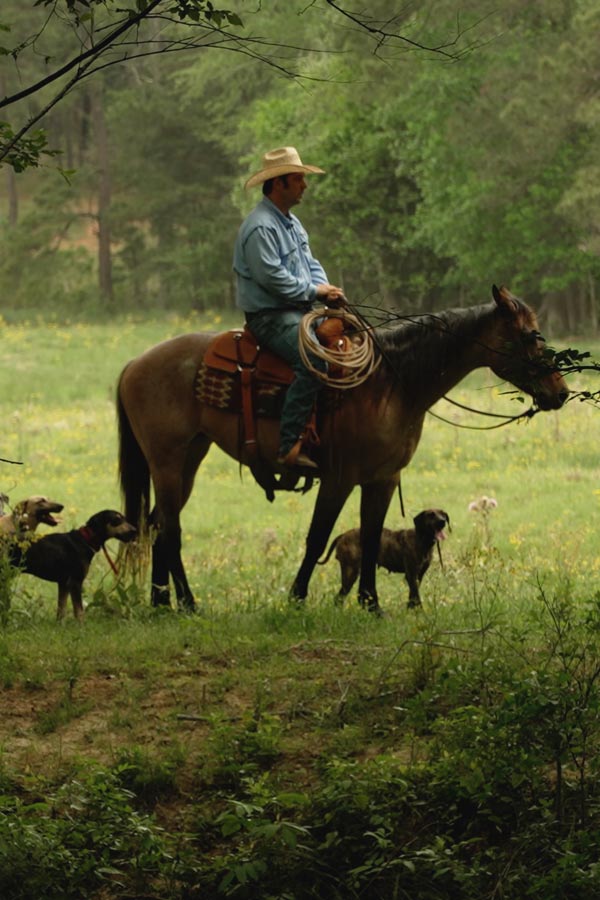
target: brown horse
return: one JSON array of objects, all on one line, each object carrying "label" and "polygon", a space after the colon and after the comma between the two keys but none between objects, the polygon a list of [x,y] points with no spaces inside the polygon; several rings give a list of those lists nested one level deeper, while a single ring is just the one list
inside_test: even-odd
[{"label": "brown horse", "polygon": [[[320,484],[307,540],[305,554],[292,587],[293,598],[304,601],[313,570],[326,545],[342,507],[355,486],[360,485],[362,565],[359,586],[359,601],[371,611],[380,612],[376,589],[376,561],[384,519],[402,469],[408,465],[419,443],[426,411],[476,367],[485,367],[532,396],[540,410],[560,409],[568,395],[566,384],[545,350],[534,312],[505,288],[493,288],[493,304],[414,317],[411,321],[375,329],[374,336],[384,361],[377,371],[359,387],[345,392],[340,404],[320,418],[321,443],[317,453]],[[191,493],[195,475],[212,442],[245,465],[250,462],[241,446],[238,414],[200,405],[193,390],[196,374],[213,334],[186,334],[161,343],[129,363],[121,374],[117,397],[120,432],[120,476],[127,520],[142,527],[149,505],[151,479],[156,503],[149,520],[158,528],[152,552],[152,601],[154,605],[169,604],[169,577],[173,578],[179,609],[195,609],[181,557],[180,513]],[[257,424],[257,440],[261,457],[274,467],[278,446],[278,421],[261,418]]]}]

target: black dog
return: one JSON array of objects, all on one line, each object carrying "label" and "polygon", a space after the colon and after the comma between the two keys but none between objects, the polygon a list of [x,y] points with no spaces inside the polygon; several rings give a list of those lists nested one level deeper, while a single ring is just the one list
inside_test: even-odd
[{"label": "black dog", "polygon": [[92,516],[84,526],[66,533],[46,535],[25,545],[14,543],[10,550],[10,562],[23,572],[58,584],[58,604],[57,617],[59,621],[64,617],[68,596],[71,596],[74,615],[78,620],[83,616],[82,587],[95,553],[102,549],[107,540],[114,538],[122,542],[132,541],[137,535],[137,529],[128,522],[121,513],[113,510],[104,510]]},{"label": "black dog", "polygon": [[[409,587],[409,608],[421,605],[419,589],[421,581],[431,562],[434,545],[445,538],[444,528],[449,524],[449,516],[445,511],[438,509],[422,510],[413,520],[415,528],[395,531],[384,528],[382,532],[377,564],[391,572],[404,573]],[[353,529],[336,537],[332,543],[326,556],[319,564],[326,564],[335,548],[336,557],[340,564],[342,584],[340,591],[340,598],[346,596],[359,575],[361,562],[360,529]]]}]

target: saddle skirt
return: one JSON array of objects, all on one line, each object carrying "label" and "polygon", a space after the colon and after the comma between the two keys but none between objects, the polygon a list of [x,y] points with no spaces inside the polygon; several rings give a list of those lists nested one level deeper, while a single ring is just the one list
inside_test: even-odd
[{"label": "saddle skirt", "polygon": [[204,404],[216,408],[235,412],[242,410],[242,383],[251,381],[253,414],[258,417],[279,418],[286,390],[294,376],[291,367],[281,358],[268,349],[260,347],[248,328],[231,330],[218,335],[208,347],[196,377],[195,391],[197,399]]},{"label": "saddle skirt", "polygon": [[[243,329],[234,329],[217,335],[209,345],[196,377],[195,390],[197,399],[205,405],[224,410],[239,412],[246,407],[246,417],[249,413],[247,395],[251,394],[252,408],[251,413],[253,417],[279,418],[287,388],[295,376],[288,363],[267,348],[261,348],[251,331],[245,326]],[[340,319],[325,319],[316,330],[318,339],[325,345],[339,348],[349,340],[343,336],[343,324]],[[331,399],[325,400],[330,391],[323,391],[321,397],[327,407],[331,407]]]}]

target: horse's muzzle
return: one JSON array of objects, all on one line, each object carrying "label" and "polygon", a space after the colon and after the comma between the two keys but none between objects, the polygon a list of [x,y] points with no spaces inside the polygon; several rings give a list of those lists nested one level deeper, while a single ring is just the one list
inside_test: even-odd
[{"label": "horse's muzzle", "polygon": [[550,393],[543,393],[537,394],[534,398],[536,403],[540,410],[544,411],[557,410],[561,408],[567,400],[570,392],[565,385],[564,389]]}]

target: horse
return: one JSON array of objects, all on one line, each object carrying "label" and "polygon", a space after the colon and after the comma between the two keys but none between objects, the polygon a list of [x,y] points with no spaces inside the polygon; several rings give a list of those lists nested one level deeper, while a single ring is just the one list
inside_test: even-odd
[{"label": "horse", "polygon": [[[316,451],[319,485],[304,555],[289,594],[300,604],[305,602],[313,569],[325,549],[338,516],[355,485],[361,488],[360,521],[362,560],[358,592],[359,604],[381,616],[376,586],[376,562],[384,520],[402,470],[410,463],[419,443],[427,410],[470,373],[480,367],[488,367],[499,377],[531,396],[537,410],[558,410],[566,401],[569,391],[541,335],[535,313],[505,287],[492,286],[492,303],[411,317],[409,321],[394,322],[373,328],[374,343],[383,361],[368,379],[342,396],[320,419],[320,445]],[[181,557],[180,513],[191,495],[196,473],[213,442],[244,466],[252,462],[240,438],[239,414],[202,405],[194,393],[195,376],[214,333],[182,334],[160,343],[127,364],[120,375],[117,391],[119,435],[119,475],[126,519],[139,528],[149,521],[157,530],[152,549],[152,605],[170,605],[169,578],[173,581],[179,611],[196,609]],[[279,430],[277,419],[257,420],[256,438],[261,459],[276,470]],[[154,505],[149,517],[151,485],[154,492]]]}]

